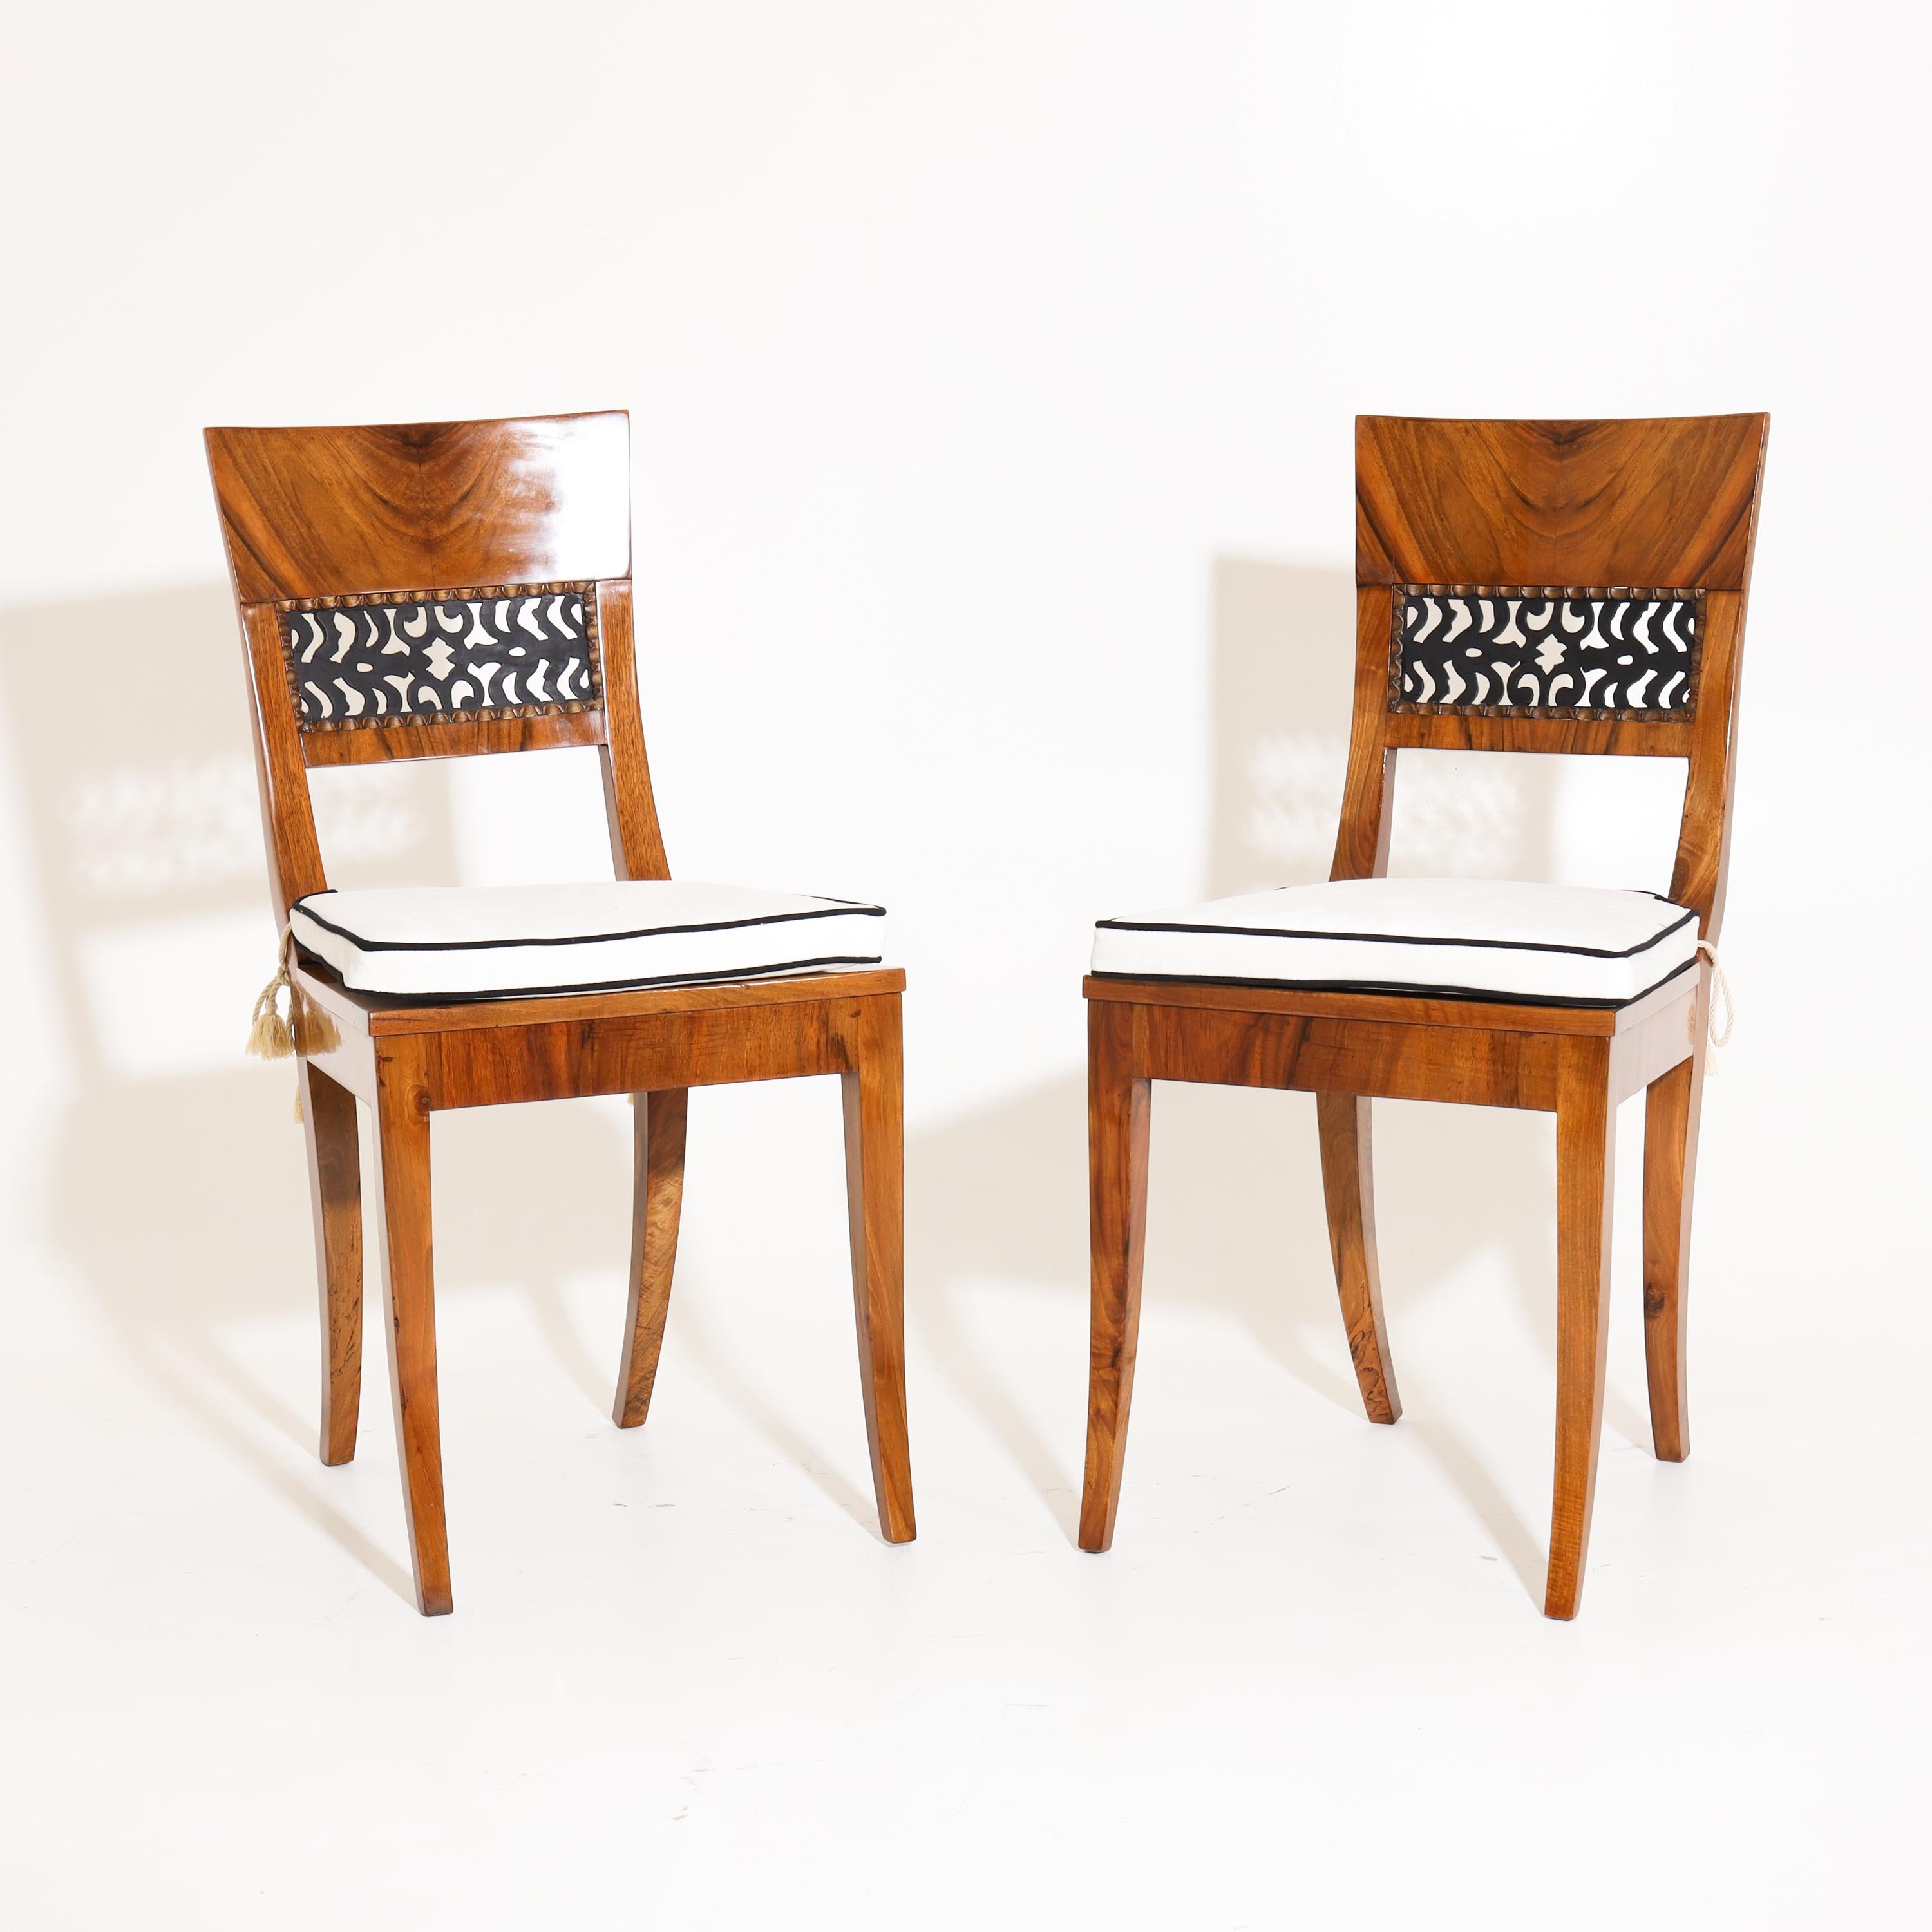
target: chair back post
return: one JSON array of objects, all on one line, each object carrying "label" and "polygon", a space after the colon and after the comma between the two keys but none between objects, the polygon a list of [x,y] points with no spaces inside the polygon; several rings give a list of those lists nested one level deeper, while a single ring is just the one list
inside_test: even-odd
[{"label": "chair back post", "polygon": [[[306,776],[311,767],[581,746],[599,748],[617,875],[632,878],[668,878],[639,717],[631,611],[628,416],[620,412],[495,421],[368,426],[208,429],[206,442],[247,660],[272,891],[278,922],[295,900],[327,886]],[[540,656],[535,675],[509,662],[544,652],[578,650],[563,679]],[[473,680],[463,662],[479,644],[488,662]],[[436,656],[411,639],[452,644]]]},{"label": "chair back post", "polygon": [[[1527,422],[1360,417],[1357,419],[1358,672],[1343,808],[1331,878],[1381,877],[1386,869],[1396,752],[1406,747],[1683,757],[1689,766],[1670,898],[1698,911],[1704,936],[1714,938],[1721,914],[1728,848],[1742,628],[1754,543],[1768,417],[1755,414],[1682,418]],[[1610,702],[1588,703],[1592,688],[1544,666],[1553,702],[1489,703],[1487,680],[1438,689],[1404,659],[1411,627],[1442,613],[1486,638],[1534,612],[1538,622],[1574,623],[1598,646],[1603,627],[1669,626],[1672,645],[1688,658],[1687,675],[1668,691],[1631,679]]]}]

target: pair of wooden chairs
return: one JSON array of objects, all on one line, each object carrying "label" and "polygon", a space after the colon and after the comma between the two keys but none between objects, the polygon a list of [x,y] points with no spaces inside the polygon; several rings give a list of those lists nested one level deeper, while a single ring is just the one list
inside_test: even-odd
[{"label": "pair of wooden chairs", "polygon": [[[323,1319],[322,1460],[353,1455],[359,1397],[362,1258],[357,1102],[371,1109],[391,1378],[418,1602],[424,1615],[452,1608],[438,1420],[429,1182],[429,1116],[441,1108],[620,1092],[635,1100],[635,1175],[628,1312],[614,1410],[620,1427],[644,1421],[662,1343],[676,1252],[689,1088],[830,1072],[842,1077],[861,1385],[882,1534],[896,1543],[914,1536],[903,1369],[901,972],[884,967],[878,907],[670,880],[638,716],[631,614],[628,418],[613,414],[383,428],[211,430],[208,446],[250,670],[263,811],[308,1154]],[[1362,418],[1358,426],[1358,633],[1355,714],[1334,884],[1101,923],[1089,980],[1093,1334],[1082,1547],[1108,1546],[1118,1501],[1141,1290],[1150,1082],[1168,1078],[1315,1091],[1330,1228],[1348,1341],[1370,1418],[1400,1414],[1381,1310],[1370,1184],[1368,1100],[1383,1095],[1552,1110],[1558,1143],[1558,1427],[1548,1613],[1574,1614],[1587,1538],[1603,1385],[1610,1156],[1618,1101],[1646,1090],[1645,1311],[1657,1453],[1684,1456],[1682,1288],[1710,973],[1724,873],[1738,659],[1766,430],[1762,417],[1612,423],[1493,423]],[[1396,752],[1424,746],[1676,756],[1690,764],[1684,821],[1670,898],[1385,877]],[[568,746],[599,748],[616,880],[602,886],[339,893],[327,886],[307,785],[313,767]]]}]

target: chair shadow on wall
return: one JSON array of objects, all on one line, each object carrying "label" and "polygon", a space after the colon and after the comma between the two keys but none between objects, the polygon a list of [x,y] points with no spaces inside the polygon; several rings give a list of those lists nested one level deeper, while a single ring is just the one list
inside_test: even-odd
[{"label": "chair shadow on wall", "polygon": [[[1328,1250],[1312,1105],[1310,1096],[1156,1084],[1154,1101],[1144,1300],[1219,1312],[1240,1323],[1294,1382],[1368,1426],[1347,1361]],[[1084,1082],[1076,1076],[914,1138],[908,1148],[909,1307],[932,1344],[926,1353],[984,1414],[1072,1541],[1078,1507],[1079,1418],[1070,1414],[1048,1439],[1014,1401],[998,1366],[976,1350],[962,1310],[971,1284],[997,1279],[1085,1300],[1088,1286]],[[1200,896],[1216,896],[1327,878],[1340,809],[1352,695],[1355,588],[1348,573],[1250,558],[1222,557],[1212,568],[1212,811]],[[1473,1258],[1508,1272],[1527,1329],[1554,1378],[1554,1136],[1545,1117],[1384,1102],[1376,1109],[1378,1220],[1385,1299],[1401,1376],[1404,1319]],[[1394,870],[1532,879],[1552,878],[1555,760],[1407,757],[1397,788]],[[1412,1406],[1401,1426],[1417,1436],[1539,1602],[1544,1584],[1540,1530],[1525,1522],[1478,1457],[1404,1376]],[[1648,1425],[1614,1393],[1608,1411],[1615,1426],[1646,1441]],[[1068,961],[1066,996],[1077,999],[1079,961]],[[1517,1183],[1499,1197],[1498,1172]]]},{"label": "chair shadow on wall", "polygon": [[[10,611],[0,628],[0,690],[69,1068],[67,1102],[49,1148],[44,1232],[104,1315],[130,1364],[195,1425],[409,1600],[407,1572],[331,1504],[320,1463],[308,1478],[265,1431],[314,1451],[317,1418],[249,1370],[235,1344],[247,1324],[314,1306],[314,1268],[301,1135],[291,1119],[292,1075],[242,1058],[249,1004],[274,959],[236,618],[225,585]],[[616,1362],[592,1363],[568,1317],[562,1288],[571,1276],[602,1269],[620,1274],[628,1241],[628,1148],[592,1105],[448,1115],[436,1123],[439,1290],[446,1304],[480,1280],[518,1285],[536,1328],[565,1372],[607,1407]],[[370,885],[452,879],[456,862],[446,767],[434,764],[316,776],[318,820],[332,883]],[[70,710],[76,666],[90,688],[115,696],[91,708],[84,735],[45,730],[40,723]],[[573,1202],[569,1216],[536,1217],[503,1212],[504,1174],[533,1197]],[[365,1399],[364,1442],[386,1442],[387,1420]],[[370,1374],[381,1376],[379,1317]]]}]

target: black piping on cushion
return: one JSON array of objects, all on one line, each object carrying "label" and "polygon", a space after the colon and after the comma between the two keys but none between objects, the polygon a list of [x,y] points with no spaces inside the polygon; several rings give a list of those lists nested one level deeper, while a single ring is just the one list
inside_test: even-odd
[{"label": "black piping on cushion", "polygon": [[[1648,939],[1621,951],[1536,941],[1342,932],[1314,931],[1109,919],[1096,922],[1098,928],[1138,931],[1178,932],[1452,947],[1482,947],[1574,955],[1603,958],[1627,958],[1646,950],[1698,917],[1695,910],[1690,910]],[[1299,982],[1261,982],[1254,983],[1311,983]]]},{"label": "black piping on cushion", "polygon": [[[400,1004],[441,1005],[480,1000],[543,997],[776,979],[830,968],[872,968],[882,964],[882,956],[837,956],[698,974],[616,981],[446,992],[398,993],[380,988],[348,987],[350,992],[368,993]],[[314,955],[316,962],[340,977],[339,970]]]},{"label": "black piping on cushion", "polygon": [[673,934],[728,930],[807,920],[852,915],[884,917],[885,908],[844,902],[829,902],[825,910],[788,913],[728,920],[668,926],[629,931],[540,938],[507,938],[460,941],[398,940],[386,941],[366,938],[348,928],[320,917],[302,899],[292,908],[326,930],[344,938],[366,951],[418,952],[603,944]]}]

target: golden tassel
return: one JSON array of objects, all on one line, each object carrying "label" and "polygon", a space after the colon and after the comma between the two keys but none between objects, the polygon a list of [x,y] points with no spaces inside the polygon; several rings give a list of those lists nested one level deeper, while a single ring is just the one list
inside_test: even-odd
[{"label": "golden tassel", "polygon": [[296,996],[287,962],[288,928],[285,927],[280,952],[281,961],[278,973],[256,998],[246,1050],[252,1056],[272,1060],[292,1057],[297,1050],[295,1031],[291,1019],[285,1019],[278,1008],[278,997],[284,988],[289,989],[292,1014]]},{"label": "golden tassel", "polygon": [[[285,925],[282,933],[278,973],[256,998],[246,1050],[251,1055],[270,1060],[327,1053],[340,1046],[340,1035],[332,1015],[308,997],[292,979],[293,943],[291,928]],[[294,1119],[299,1123],[303,1117],[299,1085],[295,1098]],[[286,1017],[280,1011],[280,996],[285,988],[288,995]]]}]

